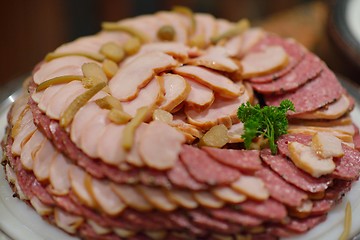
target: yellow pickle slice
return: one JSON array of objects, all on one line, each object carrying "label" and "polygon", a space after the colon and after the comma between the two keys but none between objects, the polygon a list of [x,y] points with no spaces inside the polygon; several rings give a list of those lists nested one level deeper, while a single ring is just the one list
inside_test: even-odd
[{"label": "yellow pickle slice", "polygon": [[240,21],[236,23],[236,25],[225,32],[219,35],[212,37],[211,40],[212,43],[215,44],[224,39],[227,39],[240,34],[242,33],[249,28],[250,24],[249,20],[247,19],[241,19]]},{"label": "yellow pickle slice", "polygon": [[108,31],[120,31],[125,32],[131,35],[136,38],[137,38],[143,43],[149,42],[150,40],[145,34],[140,31],[139,31],[134,28],[116,23],[112,22],[103,22],[102,25],[102,29]]},{"label": "yellow pickle slice", "polygon": [[81,81],[83,77],[84,76],[76,75],[64,75],[66,76],[61,76],[50,79],[43,82],[37,86],[36,91],[38,92],[44,90],[49,87],[53,85],[56,85],[63,84],[71,82],[75,80],[77,80]]},{"label": "yellow pickle slice", "polygon": [[122,147],[126,150],[130,150],[134,141],[134,135],[137,128],[146,118],[147,117],[149,108],[146,105],[145,107],[138,108],[135,116],[125,127],[123,133],[122,143]]},{"label": "yellow pickle slice", "polygon": [[208,132],[206,132],[200,140],[199,142],[199,146],[206,146],[220,148],[227,144],[229,140],[228,134],[228,130],[224,124],[220,124],[222,125],[217,125],[212,127]]},{"label": "yellow pickle slice", "polygon": [[89,58],[96,61],[102,62],[105,58],[105,56],[101,54],[97,53],[87,52],[66,52],[62,53],[50,52],[52,53],[48,53],[45,58],[45,61],[48,62],[54,59],[69,56],[81,56]]}]

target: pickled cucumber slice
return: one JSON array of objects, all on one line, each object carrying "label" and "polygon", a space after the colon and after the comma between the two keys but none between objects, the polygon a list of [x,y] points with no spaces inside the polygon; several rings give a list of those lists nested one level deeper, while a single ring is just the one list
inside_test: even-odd
[{"label": "pickled cucumber slice", "polygon": [[108,114],[108,117],[113,123],[118,124],[123,124],[127,123],[131,120],[132,116],[122,110],[113,108],[113,110],[112,108]]},{"label": "pickled cucumber slice", "polygon": [[99,82],[103,82],[107,83],[108,81],[107,76],[99,65],[95,63],[84,63],[82,66],[82,71],[84,75],[86,78],[95,79],[99,81]]},{"label": "pickled cucumber slice", "polygon": [[122,147],[126,150],[130,150],[132,147],[133,142],[134,140],[134,136],[136,129],[146,118],[148,114],[149,108],[146,106],[138,109],[137,108],[137,112],[135,116],[125,127],[123,133],[122,143]]},{"label": "pickled cucumber slice", "polygon": [[45,61],[48,62],[54,59],[62,57],[71,56],[81,56],[89,58],[96,61],[102,62],[105,58],[105,56],[101,54],[97,53],[87,52],[66,52],[62,53],[52,52],[50,53],[48,53],[45,58]]},{"label": "pickled cucumber slice", "polygon": [[151,42],[150,41],[150,39],[145,34],[140,31],[139,31],[134,28],[116,23],[112,22],[103,22],[102,25],[102,29],[106,31],[120,31],[125,32],[137,38],[143,43]]},{"label": "pickled cucumber slice", "polygon": [[114,61],[107,59],[105,59],[103,63],[102,68],[104,72],[108,78],[109,79],[110,79],[116,74],[119,69],[118,65]]},{"label": "pickled cucumber slice", "polygon": [[217,125],[212,127],[208,132],[206,132],[200,140],[199,142],[199,146],[206,146],[220,148],[227,144],[229,140],[228,134],[228,130],[224,124],[220,124],[222,125]]},{"label": "pickled cucumber slice", "polygon": [[61,76],[50,79],[43,82],[37,86],[36,91],[38,92],[44,90],[49,87],[53,85],[63,84],[71,82],[75,80],[77,80],[81,81],[83,77],[84,76],[76,75],[64,75],[66,76]]},{"label": "pickled cucumber slice", "polygon": [[100,53],[104,55],[107,58],[114,61],[115,62],[119,62],[124,59],[125,55],[125,53],[123,49],[117,44],[113,42],[108,42],[104,44],[103,44],[101,48],[100,49]]},{"label": "pickled cucumber slice", "polygon": [[169,124],[170,123],[173,121],[173,115],[170,113],[164,110],[160,109],[156,109],[156,111],[155,109],[152,116],[153,120],[158,120]]},{"label": "pickled cucumber slice", "polygon": [[66,128],[72,121],[75,115],[80,108],[86,104],[89,100],[106,86],[106,82],[101,82],[96,85],[77,97],[71,103],[62,114],[60,118],[60,126],[64,128]]},{"label": "pickled cucumber slice", "polygon": [[101,108],[104,109],[113,110],[111,109],[123,110],[123,109],[122,105],[120,101],[114,97],[109,95],[110,96],[103,97],[105,98],[98,99],[94,102]]},{"label": "pickled cucumber slice", "polygon": [[128,55],[132,55],[138,52],[141,46],[141,43],[139,39],[137,38],[130,38],[123,46],[123,48],[126,54]]},{"label": "pickled cucumber slice", "polygon": [[240,21],[236,23],[236,25],[231,28],[223,33],[219,35],[212,37],[211,40],[212,43],[215,44],[224,39],[227,39],[242,33],[249,28],[250,24],[249,20],[247,19],[241,19]]},{"label": "pickled cucumber slice", "polygon": [[197,48],[202,49],[206,47],[206,43],[205,36],[202,34],[198,34],[200,35],[197,35],[191,38],[188,43],[190,47],[199,47]]},{"label": "pickled cucumber slice", "polygon": [[176,33],[174,28],[170,25],[164,25],[159,29],[157,33],[157,37],[161,40],[166,41],[173,41],[175,39]]}]

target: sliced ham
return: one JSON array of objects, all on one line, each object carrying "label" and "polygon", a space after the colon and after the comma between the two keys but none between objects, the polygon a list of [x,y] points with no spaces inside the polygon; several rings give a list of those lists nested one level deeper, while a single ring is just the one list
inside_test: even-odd
[{"label": "sliced ham", "polygon": [[274,96],[266,96],[265,99],[267,105],[279,106],[280,102],[285,99],[288,99],[293,102],[295,108],[295,112],[289,112],[288,115],[294,115],[307,112],[313,111],[330,103],[338,99],[340,99],[344,91],[343,87],[341,85],[332,71],[327,68],[325,68],[318,77],[299,88],[294,92],[290,92],[282,95]]},{"label": "sliced ham", "polygon": [[184,78],[179,75],[173,74],[165,74],[161,76],[163,78],[163,82],[165,91],[164,100],[160,106],[160,108],[170,112],[187,98],[191,90],[191,85]]},{"label": "sliced ham", "polygon": [[137,210],[142,211],[148,211],[152,209],[153,207],[143,196],[143,195],[139,193],[135,186],[133,186],[125,184],[121,185],[117,184],[112,184],[112,186],[111,186],[114,191],[121,199],[126,205]]},{"label": "sliced ham", "polygon": [[29,139],[37,129],[33,122],[31,121],[26,124],[22,126],[22,127],[15,137],[13,143],[11,147],[12,154],[16,155],[14,156],[19,156],[21,153],[22,149],[24,145]]},{"label": "sliced ham", "polygon": [[109,123],[102,132],[102,134],[99,139],[102,139],[97,142],[97,154],[102,161],[108,164],[118,166],[125,161],[126,156],[126,152],[121,146],[122,137],[124,126],[115,124],[113,123]]},{"label": "sliced ham", "polygon": [[161,78],[156,78],[152,80],[151,80],[149,84],[147,86],[140,90],[139,94],[138,94],[137,98],[127,102],[122,102],[123,110],[127,113],[131,115],[133,117],[136,115],[137,109],[142,108],[140,107],[148,106],[148,116],[147,118],[152,115],[153,112],[163,100],[164,94],[163,83]]},{"label": "sliced ham", "polygon": [[47,140],[45,140],[40,147],[38,151],[34,154],[33,159],[33,170],[35,177],[36,175],[37,180],[42,181],[48,180],[50,173],[50,167],[52,163],[53,158],[58,154],[59,154],[54,148],[51,142]]},{"label": "sliced ham", "polygon": [[176,33],[175,35],[175,39],[173,39],[177,42],[183,43],[187,43],[188,39],[189,28],[186,23],[185,19],[179,14],[170,12],[161,11],[161,12],[156,13],[157,16],[165,22],[164,25],[171,25],[174,29]]},{"label": "sliced ham", "polygon": [[241,48],[237,55],[239,58],[247,54],[249,50],[253,47],[260,41],[264,38],[265,34],[263,30],[260,28],[251,28],[247,30],[242,34],[242,38],[241,42],[242,42]]},{"label": "sliced ham", "polygon": [[261,151],[261,156],[262,160],[270,166],[272,170],[279,174],[283,179],[290,183],[307,192],[316,193],[325,191],[331,183],[331,178],[325,177],[315,178],[299,169],[289,160],[287,158],[280,155],[272,155],[269,149],[265,149]]},{"label": "sliced ham", "polygon": [[228,99],[217,96],[211,107],[201,112],[197,112],[196,110],[189,108],[185,108],[185,113],[188,119],[188,122],[204,130],[207,130],[216,125],[223,124],[229,128],[232,125],[233,119],[237,122],[237,109],[242,103],[246,103],[249,99],[247,92],[244,92],[240,97],[233,99]]},{"label": "sliced ham", "polygon": [[256,91],[265,94],[280,94],[294,90],[300,86],[315,78],[323,70],[324,64],[318,57],[311,53],[306,53],[304,59],[293,69],[286,74],[272,82],[268,83],[253,83],[252,86]]},{"label": "sliced ham", "polygon": [[214,95],[213,90],[188,78],[185,78],[188,84],[189,84],[191,88],[189,93],[186,99],[185,100],[186,105],[190,108],[201,110],[208,108],[214,101],[215,99]]},{"label": "sliced ham", "polygon": [[194,36],[204,36],[205,43],[208,44],[210,41],[211,37],[215,35],[217,32],[217,27],[216,20],[212,15],[204,13],[195,13],[194,16],[196,22],[196,26],[195,29]]},{"label": "sliced ham", "polygon": [[81,68],[81,66],[85,63],[94,62],[94,61],[88,58],[80,56],[67,56],[65,57],[57,58],[49,62],[44,63],[40,66],[39,70],[36,71],[33,76],[33,79],[36,84],[40,84],[45,81],[56,77],[70,75],[83,75]]},{"label": "sliced ham", "polygon": [[[42,93],[39,99],[39,101],[37,101],[39,109],[40,109],[44,112],[46,112],[48,106],[51,101],[53,96],[65,86],[67,84],[58,84],[60,85],[56,85],[50,86],[43,91],[40,92]],[[36,93],[37,92],[33,93],[36,94]]]},{"label": "sliced ham", "polygon": [[181,150],[182,145],[185,141],[184,136],[179,132],[165,123],[158,121],[152,121],[148,126],[144,132],[143,136],[139,143],[139,152],[144,162],[148,167],[157,169],[162,170],[169,169],[173,167],[176,161],[178,161],[178,156]]},{"label": "sliced ham", "polygon": [[174,69],[175,73],[183,76],[188,77],[206,86],[225,97],[232,98],[239,96],[241,93],[240,88],[228,78],[220,74],[208,69],[200,67],[187,65]]},{"label": "sliced ham", "polygon": [[93,208],[96,204],[93,198],[87,189],[85,182],[86,178],[89,178],[90,176],[80,168],[74,165],[72,165],[69,170],[70,181],[71,185],[71,189],[75,194],[81,203],[85,204],[85,205]]},{"label": "sliced ham", "polygon": [[237,35],[231,38],[225,43],[224,47],[229,56],[234,57],[236,57],[241,58],[239,57],[238,56],[240,55],[241,49],[243,45],[243,39],[242,35]]},{"label": "sliced ham", "polygon": [[260,76],[270,73],[283,68],[288,64],[288,57],[286,51],[280,46],[270,46],[260,52],[252,52],[246,55],[241,61],[242,68],[243,70],[242,74],[243,78],[249,78],[253,77]]},{"label": "sliced ham", "polygon": [[169,198],[168,198],[163,190],[158,188],[154,188],[142,185],[138,185],[140,186],[137,186],[137,190],[142,194],[145,199],[155,207],[163,211],[171,211],[177,208],[177,204],[174,202]]},{"label": "sliced ham", "polygon": [[45,140],[45,138],[43,134],[38,130],[36,130],[30,138],[24,145],[21,151],[20,160],[24,169],[28,170],[32,170],[33,168],[33,157],[32,157],[39,149]]},{"label": "sliced ham", "polygon": [[312,112],[308,112],[301,114],[297,115],[296,118],[303,119],[335,119],[339,118],[349,111],[351,106],[351,103],[349,98],[344,94],[343,94],[340,99],[321,108]]},{"label": "sliced ham", "polygon": [[126,162],[134,166],[139,167],[143,167],[144,165],[144,161],[143,161],[139,152],[139,144],[141,139],[142,139],[144,132],[147,127],[148,126],[144,123],[138,126],[135,132],[135,138],[134,143],[130,151],[127,153],[126,158]]},{"label": "sliced ham", "polygon": [[206,147],[201,148],[206,152],[212,157],[221,163],[238,169],[245,172],[253,172],[262,168],[259,152],[258,150],[246,150],[226,149],[222,149]]},{"label": "sliced ham", "polygon": [[140,55],[128,64],[120,69],[110,81],[109,84],[110,90],[112,95],[120,100],[125,101],[131,100],[135,98],[138,94],[140,89],[146,86],[154,77],[155,73],[167,70],[172,68],[176,66],[177,62],[170,56],[164,53],[160,52],[151,52]]},{"label": "sliced ham", "polygon": [[216,23],[217,27],[216,26],[217,31],[216,34],[219,35],[220,35],[227,31],[232,27],[233,27],[234,24],[231,22],[225,19],[216,19]]},{"label": "sliced ham", "polygon": [[267,75],[251,78],[249,81],[259,83],[270,82],[282,76],[287,73],[297,65],[303,58],[306,52],[303,46],[298,43],[292,39],[284,39],[276,35],[268,34],[261,39],[249,52],[262,50],[270,46],[275,46],[273,45],[281,46],[284,48],[289,58],[289,62],[286,67],[278,71],[273,72]]},{"label": "sliced ham", "polygon": [[307,199],[308,195],[304,192],[291,185],[284,180],[278,175],[272,171],[266,168],[263,168],[255,173],[255,175],[263,180],[267,189],[268,189],[271,197],[280,202],[288,206],[293,207],[297,207],[301,205],[303,201]]},{"label": "sliced ham", "polygon": [[169,198],[170,199],[178,205],[185,208],[189,209],[193,209],[198,207],[198,203],[195,200],[193,196],[190,191],[174,189],[170,189],[172,190],[167,190],[166,193]]},{"label": "sliced ham", "polygon": [[227,72],[234,72],[238,70],[239,70],[239,66],[231,59],[227,52],[225,48],[219,46],[215,46],[208,49],[206,53],[196,58],[189,60],[189,64],[195,65],[198,66],[203,66],[211,69],[216,70]]},{"label": "sliced ham", "polygon": [[[236,143],[243,142],[244,140],[242,137],[242,136],[244,133],[244,124],[241,122],[233,124],[232,125],[228,131],[229,143]],[[248,101],[251,102],[251,101],[252,100]]]},{"label": "sliced ham", "polygon": [[51,192],[57,195],[64,195],[68,194],[71,186],[70,183],[69,170],[71,165],[68,161],[64,156],[63,154],[59,153],[52,160],[50,168],[50,174],[49,178],[52,189]]},{"label": "sliced ham", "polygon": [[213,159],[200,149],[187,145],[183,145],[180,157],[190,175],[196,180],[200,182],[215,186],[220,185],[224,185],[229,184],[235,181],[240,177],[240,173],[234,169],[221,164]]}]

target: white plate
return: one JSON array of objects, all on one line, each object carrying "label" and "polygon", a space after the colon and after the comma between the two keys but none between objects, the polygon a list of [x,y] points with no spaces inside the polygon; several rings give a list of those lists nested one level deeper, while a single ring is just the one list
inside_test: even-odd
[{"label": "white plate", "polygon": [[[0,228],[13,239],[20,240],[74,240],[79,239],[70,236],[58,229],[50,225],[46,222],[30,207],[23,202],[17,199],[12,197],[13,193],[4,177],[4,172],[2,166],[0,166]],[[360,232],[360,181],[353,184],[351,191],[343,198],[343,202],[331,210],[326,220],[307,233],[300,236],[291,238],[293,240],[325,240],[338,239],[343,230],[343,222],[346,202],[350,201],[352,208],[352,216],[353,218],[351,230],[351,237]],[[0,109],[0,139],[2,139],[7,122],[7,113],[14,96],[8,98]],[[358,103],[351,115],[355,123],[360,127],[360,112]]]}]

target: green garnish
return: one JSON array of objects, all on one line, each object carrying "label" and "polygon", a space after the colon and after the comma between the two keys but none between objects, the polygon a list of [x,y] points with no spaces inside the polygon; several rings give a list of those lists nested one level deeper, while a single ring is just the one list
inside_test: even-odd
[{"label": "green garnish", "polygon": [[279,136],[287,133],[288,121],[286,115],[288,110],[295,111],[294,105],[290,100],[286,99],[281,102],[279,107],[273,106],[266,106],[261,108],[259,104],[252,106],[248,101],[246,104],[242,104],[238,109],[237,115],[240,120],[244,123],[244,134],[241,136],[244,140],[245,146],[248,150],[253,139],[261,135],[269,140],[269,144],[272,154],[277,154],[277,146],[275,142]]}]

